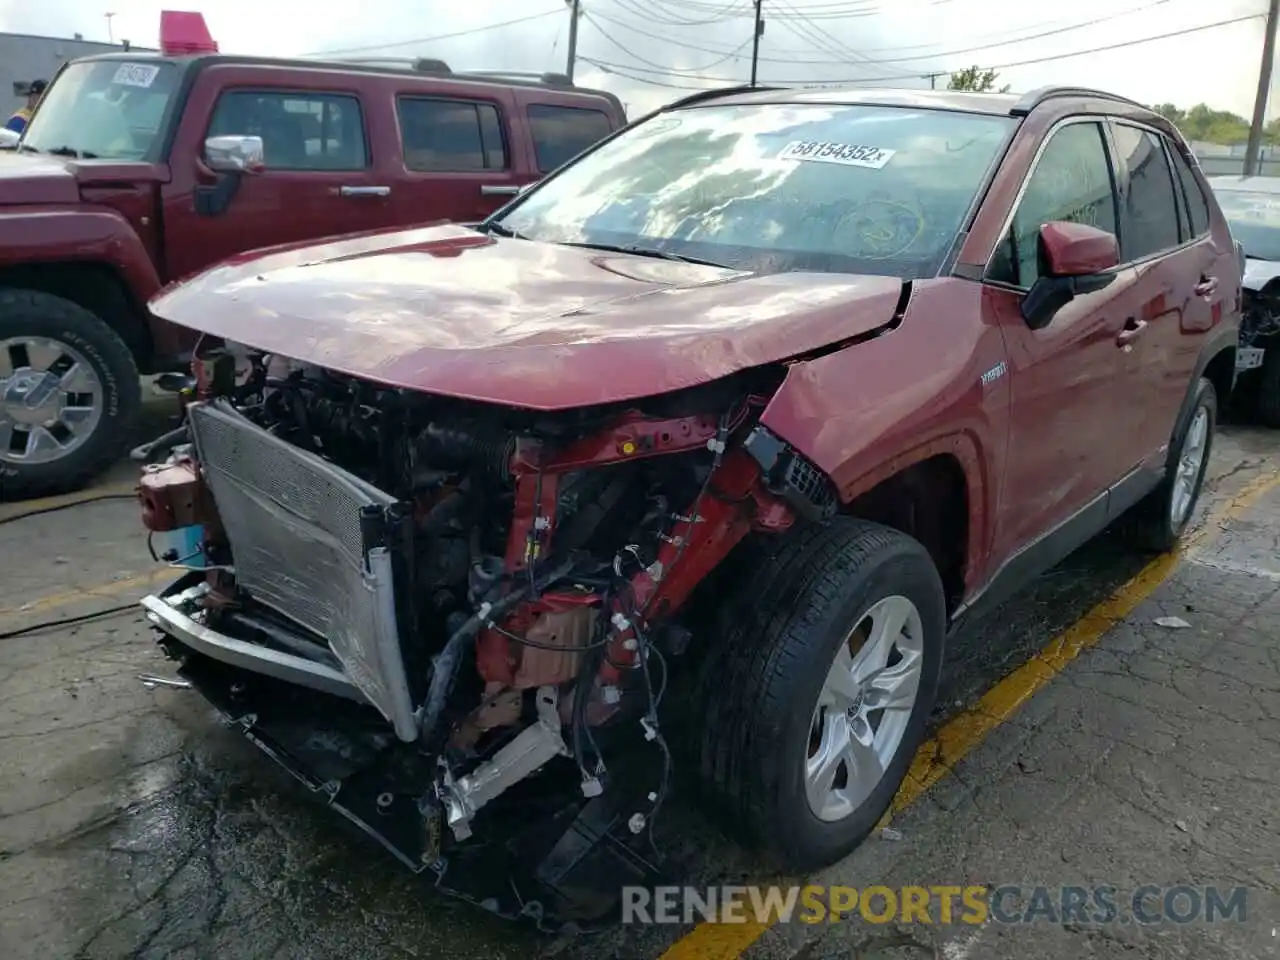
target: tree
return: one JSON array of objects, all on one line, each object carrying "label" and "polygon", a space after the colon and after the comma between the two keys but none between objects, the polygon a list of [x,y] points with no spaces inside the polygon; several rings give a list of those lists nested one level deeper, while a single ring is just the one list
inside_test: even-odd
[{"label": "tree", "polygon": [[[989,92],[995,90],[995,84],[999,74],[994,70],[984,70],[975,65],[951,74],[947,89],[980,92]],[[996,92],[1009,93],[1010,87],[1007,83]]]}]

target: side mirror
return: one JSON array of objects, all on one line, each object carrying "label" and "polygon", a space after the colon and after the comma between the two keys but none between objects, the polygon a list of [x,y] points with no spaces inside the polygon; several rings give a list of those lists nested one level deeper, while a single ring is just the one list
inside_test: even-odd
[{"label": "side mirror", "polygon": [[257,136],[246,136],[231,135],[210,137],[204,143],[205,161],[211,170],[222,173],[258,173],[265,168],[265,152],[262,138]]},{"label": "side mirror", "polygon": [[1102,290],[1116,278],[1113,269],[1119,265],[1119,248],[1115,234],[1086,225],[1062,221],[1056,221],[1041,225],[1038,238],[1038,255],[1041,275],[1024,298],[1021,307],[1022,316],[1031,329],[1040,329],[1049,324],[1058,311],[1078,295]]}]

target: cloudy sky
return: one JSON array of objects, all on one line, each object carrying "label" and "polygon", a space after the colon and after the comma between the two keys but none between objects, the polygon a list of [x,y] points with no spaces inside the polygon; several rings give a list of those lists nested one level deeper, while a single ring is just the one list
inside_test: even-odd
[{"label": "cloudy sky", "polygon": [[[1000,69],[1000,81],[1020,90],[1053,82],[1106,88],[1144,102],[1206,103],[1247,115],[1251,112],[1264,29],[1262,14],[1266,0],[1075,0],[1070,5],[1042,0],[763,0],[767,24],[760,51],[760,81],[807,82],[853,81],[892,86],[928,86],[927,73],[943,73],[973,64]],[[570,21],[566,0],[360,0],[218,0],[204,7],[205,18],[224,52],[282,55],[314,54],[428,56],[444,59],[457,69],[564,70]],[[617,91],[634,115],[698,87],[745,81],[750,69],[752,0],[582,0],[577,81]],[[161,7],[200,9],[199,0],[165,3],[139,0],[0,0],[0,31],[104,40],[126,38],[139,45],[155,45]],[[1236,20],[1211,29],[1195,28]]]}]

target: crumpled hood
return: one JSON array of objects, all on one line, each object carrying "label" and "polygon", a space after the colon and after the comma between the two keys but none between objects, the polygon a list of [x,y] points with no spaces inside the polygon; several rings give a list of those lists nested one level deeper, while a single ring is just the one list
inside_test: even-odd
[{"label": "crumpled hood", "polygon": [[898,278],[796,273],[766,275],[531,241],[498,239],[453,224],[403,231],[370,233],[314,245],[292,245],[235,257],[159,294],[151,303],[152,312],[166,320],[270,352],[386,384],[458,397],[546,410],[633,399],[688,387],[755,366],[784,359],[872,331],[893,319],[903,287]]},{"label": "crumpled hood", "polygon": [[1280,261],[1274,261],[1246,258],[1246,265],[1242,280],[1243,288],[1255,293],[1262,290],[1266,284],[1280,275]]},{"label": "crumpled hood", "polygon": [[58,158],[45,155],[0,151],[0,205],[35,204],[66,204],[78,202],[80,198],[79,187],[76,178],[66,163]]}]

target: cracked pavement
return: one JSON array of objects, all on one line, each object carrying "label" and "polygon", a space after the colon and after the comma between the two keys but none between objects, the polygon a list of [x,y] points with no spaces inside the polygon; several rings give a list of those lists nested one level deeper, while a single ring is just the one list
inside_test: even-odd
[{"label": "cracked pavement", "polygon": [[[876,839],[813,882],[855,885],[1112,885],[1124,891],[1146,883],[1248,886],[1246,921],[1178,926],[1100,925],[872,926],[855,917],[831,926],[779,925],[744,953],[749,960],[909,960],[1075,960],[1110,957],[1201,960],[1280,957],[1280,633],[1280,496],[1279,485],[1206,531],[1197,552],[929,791],[893,821],[901,840]],[[552,940],[441,898],[230,730],[189,690],[144,687],[137,675],[172,673],[137,614],[129,613],[0,640],[0,956],[14,960],[138,958],[424,958],[657,958],[685,929],[622,927],[587,938]],[[152,571],[131,501],[98,502],[0,525],[0,633],[134,600]],[[1110,594],[1144,564],[1105,537],[1087,546],[992,618],[972,626],[953,643],[935,723],[967,706]],[[686,866],[692,884],[766,882],[770,879],[719,832],[714,815],[676,800],[663,822],[663,846]],[[1202,516],[1280,464],[1276,434],[1228,426],[1216,444]],[[1181,617],[1187,629],[1156,626],[1159,616]]]}]

